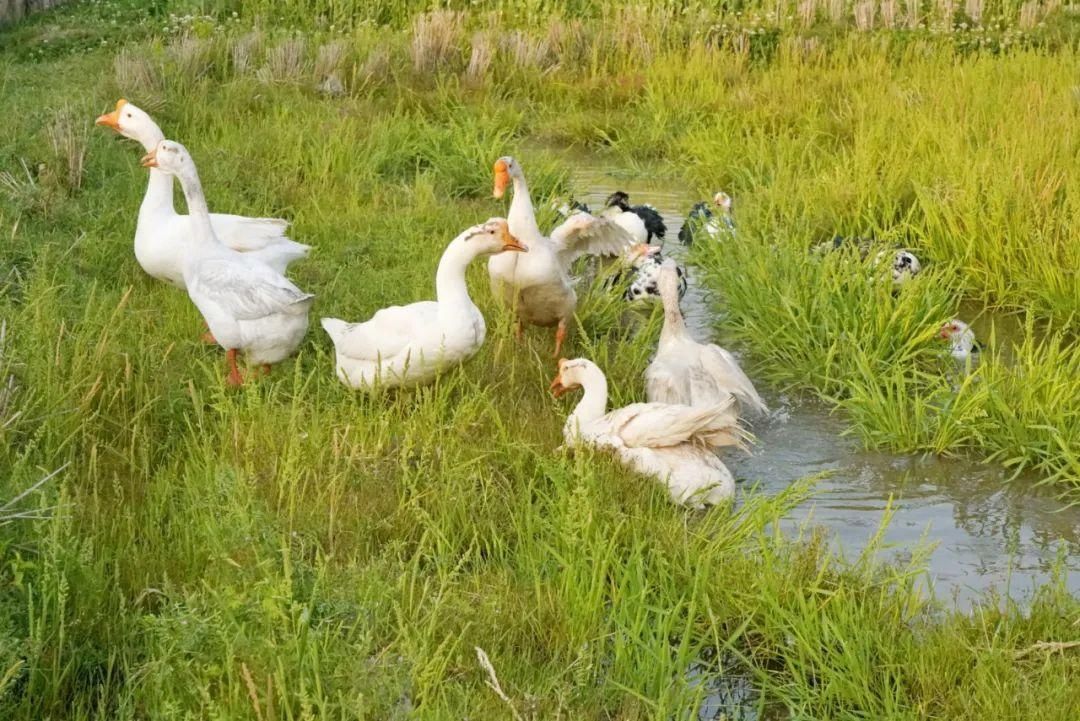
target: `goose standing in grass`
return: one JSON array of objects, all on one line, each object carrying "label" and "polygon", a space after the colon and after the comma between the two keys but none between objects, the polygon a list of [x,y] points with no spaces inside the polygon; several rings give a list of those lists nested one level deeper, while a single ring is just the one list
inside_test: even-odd
[{"label": "goose standing in grass", "polygon": [[[147,189],[139,211],[134,244],[136,260],[148,275],[185,289],[184,261],[193,229],[188,215],[178,214],[174,208],[172,175],[152,167]],[[287,221],[271,218],[253,218],[236,215],[211,213],[210,220],[215,237],[225,246],[258,259],[282,274],[290,262],[308,255],[310,247],[293,241],[286,236]],[[146,112],[121,98],[113,112],[98,117],[96,122],[140,143],[148,154],[166,137]]]},{"label": "goose standing in grass", "polygon": [[703,236],[712,240],[719,240],[726,236],[734,236],[735,226],[732,214],[732,199],[727,193],[720,191],[713,196],[713,205],[718,209],[715,214],[705,202],[698,202],[690,210],[678,234],[679,241],[687,246],[691,246],[695,240]]},{"label": "goose standing in grass", "polygon": [[352,324],[335,318],[323,318],[321,323],[335,345],[337,375],[345,385],[358,389],[369,389],[377,386],[388,387],[414,386],[434,379],[439,373],[470,358],[483,344],[486,333],[484,318],[469,296],[465,274],[470,262],[482,256],[511,251],[523,252],[528,250],[512,236],[506,220],[494,218],[481,225],[471,227],[452,240],[442,255],[436,275],[436,301],[424,301],[402,306],[392,306],[378,311],[367,321]]},{"label": "goose standing in grass", "polygon": [[940,338],[948,340],[950,344],[950,353],[954,359],[962,363],[977,357],[977,355],[981,350],[981,345],[977,342],[974,331],[964,322],[957,319],[953,319],[942,326],[939,333]]},{"label": "goose standing in grass", "polygon": [[605,204],[605,211],[617,211],[616,215],[630,213],[640,218],[647,232],[644,242],[651,243],[656,239],[662,246],[666,232],[666,226],[662,216],[658,210],[652,206],[647,204],[632,206],[628,194],[622,191],[616,191],[609,196]]},{"label": "goose standing in grass", "polygon": [[636,403],[610,412],[606,411],[608,391],[606,378],[600,368],[587,359],[565,360],[559,361],[559,372],[550,387],[557,398],[570,389],[582,387],[585,395],[565,422],[563,433],[568,447],[583,445],[612,451],[623,465],[665,483],[674,502],[697,508],[720,503],[734,494],[734,480],[730,472],[715,454],[715,450],[727,446],[745,448],[746,435],[739,425],[732,397],[719,405],[697,407],[660,403]]},{"label": "goose standing in grass", "polygon": [[674,262],[669,259],[660,268],[659,288],[665,314],[657,352],[645,373],[646,392],[649,402],[711,407],[725,403],[734,397],[738,402],[742,412],[751,411],[764,416],[769,411],[760,396],[731,353],[716,345],[699,343],[690,334],[679,306],[679,280]]},{"label": "goose standing in grass", "polygon": [[269,366],[291,356],[307,332],[308,315],[314,296],[301,290],[274,268],[249,254],[241,253],[222,244],[216,236],[195,165],[185,147],[173,141],[163,140],[141,160],[144,167],[155,168],[179,179],[187,202],[190,228],[187,251],[183,257],[183,282],[189,296],[204,318],[215,341],[227,351],[228,384],[241,385],[244,380],[235,362],[238,352],[243,351],[250,363],[262,365],[264,373],[269,373]]},{"label": "goose standing in grass", "polygon": [[533,205],[521,166],[514,158],[506,156],[494,163],[494,197],[501,198],[509,185],[513,184],[513,196],[508,215],[509,232],[530,252],[526,254],[498,254],[489,259],[488,268],[494,294],[517,313],[517,336],[521,336],[523,323],[545,327],[556,326],[555,349],[554,357],[558,357],[566,335],[567,325],[576,308],[577,299],[570,274],[571,263],[583,254],[618,255],[632,244],[632,239],[623,229],[611,221],[581,212],[574,213],[546,237],[538,228]]}]

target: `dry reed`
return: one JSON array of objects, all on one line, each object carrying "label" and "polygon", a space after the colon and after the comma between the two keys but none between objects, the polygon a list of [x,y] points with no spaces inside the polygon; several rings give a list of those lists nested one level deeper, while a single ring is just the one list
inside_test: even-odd
[{"label": "dry reed", "polygon": [[418,73],[429,73],[448,62],[457,48],[463,28],[464,13],[447,10],[435,10],[419,15],[414,22],[410,49],[414,70]]},{"label": "dry reed", "polygon": [[71,107],[67,106],[56,112],[53,116],[46,130],[55,158],[61,169],[63,182],[69,190],[78,190],[81,186],[88,140],[86,124]]},{"label": "dry reed", "polygon": [[265,65],[257,72],[258,78],[264,82],[285,83],[299,83],[307,74],[306,41],[301,35],[284,41],[273,48],[267,53]]}]

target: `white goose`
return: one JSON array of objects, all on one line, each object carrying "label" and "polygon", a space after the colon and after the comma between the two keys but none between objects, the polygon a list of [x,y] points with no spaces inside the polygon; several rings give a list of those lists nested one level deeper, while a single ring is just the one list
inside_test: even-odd
[{"label": "white goose", "polygon": [[442,371],[471,357],[482,345],[487,331],[483,317],[470,298],[465,276],[468,265],[479,256],[527,249],[511,237],[506,220],[494,218],[481,225],[471,227],[452,240],[440,260],[436,276],[436,300],[389,307],[378,311],[368,321],[352,324],[333,318],[323,318],[321,322],[335,345],[337,375],[343,383],[353,388],[413,386],[432,380]]},{"label": "white goose", "polygon": [[608,389],[604,373],[588,359],[565,360],[559,361],[559,373],[550,386],[557,398],[571,388],[584,388],[584,396],[565,423],[563,431],[567,446],[585,445],[612,451],[623,465],[664,482],[673,501],[697,508],[721,502],[734,494],[734,480],[730,472],[714,453],[714,449],[726,446],[745,447],[745,434],[739,425],[731,397],[721,405],[702,407],[657,403],[636,403],[610,412],[606,411]]},{"label": "white goose", "polygon": [[646,394],[650,402],[681,404],[693,406],[713,406],[727,402],[733,397],[737,399],[743,411],[750,410],[762,415],[768,412],[766,405],[732,354],[717,345],[699,343],[690,334],[679,306],[679,279],[674,261],[668,259],[661,265],[659,283],[660,296],[664,307],[665,315],[657,353],[645,372]]},{"label": "white goose", "polygon": [[586,254],[619,254],[632,244],[632,238],[614,222],[582,212],[574,213],[546,237],[538,227],[532,202],[520,164],[511,157],[502,157],[494,165],[494,196],[501,199],[508,185],[513,183],[514,193],[507,218],[511,234],[530,250],[528,254],[502,254],[491,257],[488,266],[493,292],[517,313],[517,332],[520,338],[523,323],[547,327],[557,326],[554,358],[558,357],[566,334],[567,323],[575,311],[577,299],[570,276],[570,266],[576,258]]},{"label": "white goose", "polygon": [[[151,169],[148,187],[139,211],[134,246],[136,260],[148,275],[185,289],[184,273],[185,255],[193,229],[188,216],[176,213],[173,202],[173,177],[158,169]],[[282,274],[291,261],[307,256],[310,247],[291,240],[285,235],[288,221],[270,218],[252,218],[236,215],[210,213],[211,226],[216,237],[224,245],[236,251],[252,255]],[[117,132],[142,144],[146,152],[152,152],[165,137],[160,129],[147,113],[121,98],[113,112],[97,117],[96,124],[111,128]]]},{"label": "white goose", "polygon": [[241,385],[243,378],[236,364],[237,352],[243,351],[250,362],[262,365],[265,373],[269,373],[269,365],[281,361],[293,353],[305,335],[308,325],[308,312],[315,296],[302,291],[275,269],[248,254],[240,253],[222,244],[216,236],[196,168],[187,150],[179,143],[163,140],[141,160],[144,167],[155,168],[179,179],[187,202],[190,221],[189,249],[183,256],[183,280],[189,296],[201,313],[217,343],[227,350],[228,384]]}]

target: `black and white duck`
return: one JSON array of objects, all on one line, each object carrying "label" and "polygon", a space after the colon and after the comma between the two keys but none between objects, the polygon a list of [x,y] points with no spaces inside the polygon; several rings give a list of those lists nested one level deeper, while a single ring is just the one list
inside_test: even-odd
[{"label": "black and white duck", "polygon": [[698,237],[706,237],[713,240],[718,240],[726,236],[733,236],[735,231],[735,225],[732,214],[732,199],[727,193],[720,191],[714,195],[712,204],[716,209],[715,214],[705,201],[696,203],[689,211],[678,236],[679,240],[685,245],[690,246]]},{"label": "black and white duck", "polygon": [[660,212],[654,207],[650,205],[631,205],[629,195],[623,191],[617,191],[608,196],[603,214],[613,218],[623,214],[632,214],[640,218],[644,226],[646,233],[644,240],[639,242],[653,243],[654,239],[662,245],[666,232],[666,226]]},{"label": "black and white duck", "polygon": [[673,265],[678,279],[678,295],[680,299],[686,294],[688,286],[685,270],[669,258],[665,259],[659,247],[646,244],[636,244],[627,251],[626,258],[632,270],[629,284],[624,292],[624,298],[628,301],[636,301],[651,296],[660,298],[660,285],[661,268],[666,261]]},{"label": "black and white duck", "polygon": [[[874,256],[873,265],[877,266],[891,258],[890,269],[893,286],[901,286],[922,272],[922,264],[916,255],[909,250],[901,248],[890,249],[886,248],[881,250]],[[821,243],[814,248],[814,253],[823,254],[849,248],[857,248],[860,259],[866,260],[874,248],[881,246],[876,239],[853,236],[846,236],[836,235],[831,240]]]}]

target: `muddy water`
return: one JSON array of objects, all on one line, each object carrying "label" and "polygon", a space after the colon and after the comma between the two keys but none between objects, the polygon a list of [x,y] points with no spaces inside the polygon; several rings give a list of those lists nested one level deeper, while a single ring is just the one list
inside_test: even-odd
[{"label": "muddy water", "polygon": [[[991,589],[1023,603],[1034,587],[1048,580],[1058,554],[1064,555],[1069,589],[1080,594],[1080,507],[1066,508],[1051,496],[1031,490],[1035,477],[1010,478],[1001,468],[969,461],[863,451],[857,439],[842,436],[844,422],[815,402],[797,401],[776,393],[760,380],[756,385],[773,411],[770,417],[752,426],[758,442],[752,455],[725,458],[744,488],[755,485],[767,494],[781,490],[795,480],[827,471],[829,476],[818,483],[816,496],[784,521],[793,533],[806,524],[827,529],[838,552],[852,559],[860,554],[892,510],[892,520],[884,534],[885,554],[902,560],[923,544],[934,544],[928,558],[927,581],[935,595],[966,608]],[[578,198],[597,212],[610,192],[624,189],[635,203],[652,203],[664,215],[667,226],[667,251],[682,261],[677,235],[685,213],[697,199],[671,187],[673,183],[621,172],[584,167],[576,156],[567,166],[577,168],[571,182]],[[697,284],[691,267],[691,288],[682,302],[690,324],[700,339],[721,337],[707,290]],[[978,334],[995,325],[1000,344],[1013,323],[983,313],[972,323]],[[966,305],[961,312],[977,316],[979,310]]]}]

